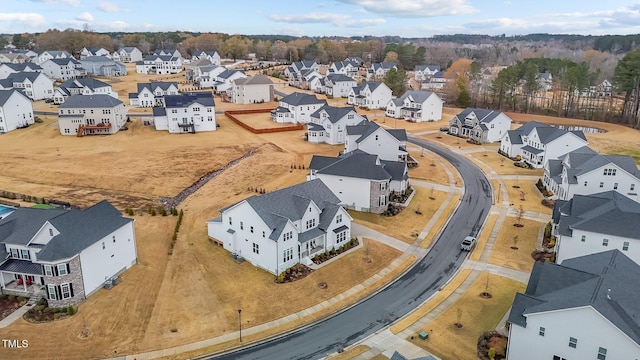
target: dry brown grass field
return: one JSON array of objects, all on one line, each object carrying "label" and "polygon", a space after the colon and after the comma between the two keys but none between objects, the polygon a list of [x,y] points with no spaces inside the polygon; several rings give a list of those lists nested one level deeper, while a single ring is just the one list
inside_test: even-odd
[{"label": "dry brown grass field", "polygon": [[[524,219],[520,221],[525,227],[517,227],[513,225],[517,222],[516,218],[511,217],[507,217],[495,243],[488,262],[497,265],[521,271],[530,272],[533,266],[534,261],[531,255],[536,248],[536,244],[541,226],[545,226],[545,223]],[[514,243],[514,237],[518,236],[518,240]],[[516,249],[511,248],[515,245]]]}]

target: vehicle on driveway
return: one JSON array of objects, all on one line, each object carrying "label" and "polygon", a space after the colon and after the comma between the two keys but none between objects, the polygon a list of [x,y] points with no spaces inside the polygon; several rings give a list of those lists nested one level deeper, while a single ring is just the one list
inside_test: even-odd
[{"label": "vehicle on driveway", "polygon": [[461,244],[461,250],[468,251],[472,251],[476,244],[476,238],[472,236],[466,236],[463,240]]}]

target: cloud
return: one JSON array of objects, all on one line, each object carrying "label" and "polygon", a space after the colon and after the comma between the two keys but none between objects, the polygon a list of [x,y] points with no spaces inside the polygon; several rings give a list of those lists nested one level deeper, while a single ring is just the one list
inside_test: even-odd
[{"label": "cloud", "polygon": [[471,22],[463,24],[464,29],[475,33],[492,34],[499,34],[503,33],[512,34],[526,34],[542,32],[547,33],[587,33],[598,27],[597,23],[593,21],[533,21],[529,19],[503,18],[495,18]]},{"label": "cloud", "polygon": [[337,27],[368,27],[383,24],[387,21],[383,19],[354,19],[348,14],[314,12],[312,13],[303,14],[283,15],[275,14],[269,15],[269,18],[275,21],[279,22],[297,24],[322,23],[331,24]]},{"label": "cloud", "polygon": [[69,6],[74,7],[80,7],[81,5],[80,1],[78,0],[30,0],[30,1],[38,3],[53,4],[60,4]]},{"label": "cloud", "polygon": [[305,34],[304,30],[297,26],[289,26],[291,27],[286,27],[278,28],[274,29],[276,33],[286,35],[294,36],[301,37],[299,36],[304,36]]},{"label": "cloud", "polygon": [[9,22],[20,23],[25,25],[31,27],[45,26],[47,24],[44,17],[40,14],[36,13],[0,13],[0,22]]},{"label": "cloud", "polygon": [[107,1],[101,1],[97,6],[97,7],[100,11],[107,12],[128,12],[131,10],[124,8],[122,8],[117,4]]},{"label": "cloud", "polygon": [[387,16],[398,17],[431,17],[466,14],[474,13],[479,10],[467,3],[467,0],[337,0],[337,1],[348,4],[360,6],[368,12],[380,14]]},{"label": "cloud", "polygon": [[86,22],[91,22],[95,19],[94,18],[89,12],[85,12],[75,17],[76,20],[78,20]]}]

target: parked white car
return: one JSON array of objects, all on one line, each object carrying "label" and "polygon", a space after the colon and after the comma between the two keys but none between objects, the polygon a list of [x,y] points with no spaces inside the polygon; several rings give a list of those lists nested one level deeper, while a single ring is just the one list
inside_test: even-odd
[{"label": "parked white car", "polygon": [[463,240],[461,244],[461,249],[465,251],[472,251],[476,244],[476,238],[471,236],[466,236]]}]

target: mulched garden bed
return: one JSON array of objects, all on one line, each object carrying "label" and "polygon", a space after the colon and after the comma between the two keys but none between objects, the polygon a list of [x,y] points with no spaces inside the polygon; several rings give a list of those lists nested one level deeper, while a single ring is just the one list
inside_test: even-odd
[{"label": "mulched garden bed", "polygon": [[48,302],[44,299],[42,299],[33,307],[22,316],[27,321],[33,323],[43,323],[50,322],[63,319],[71,316],[76,313],[76,309],[72,306],[60,308],[54,308],[48,307]]},{"label": "mulched garden bed", "polygon": [[489,331],[491,332],[486,332],[479,337],[477,345],[477,354],[479,359],[490,360],[490,358],[488,355],[489,349],[493,348],[495,351],[495,355],[494,359],[497,360],[505,359],[507,342],[507,337],[501,334],[496,331]]},{"label": "mulched garden bed", "polygon": [[27,301],[27,299],[22,297],[18,297],[11,295],[0,295],[0,320],[3,319],[25,304]]},{"label": "mulched garden bed", "polygon": [[352,238],[351,240],[343,245],[337,249],[324,252],[313,257],[312,260],[315,264],[320,264],[360,244],[357,238]]},{"label": "mulched garden bed", "polygon": [[302,264],[299,263],[281,273],[275,281],[279,283],[284,283],[296,281],[301,279],[307,276],[314,271],[310,268]]}]

